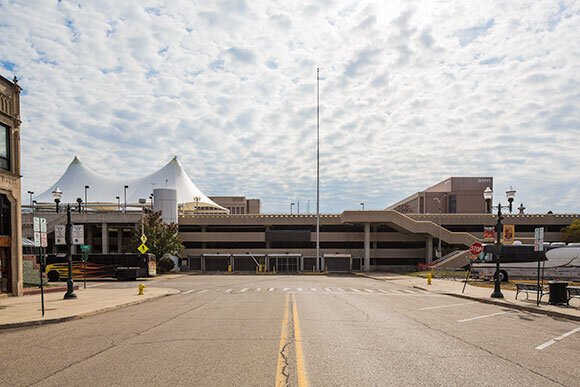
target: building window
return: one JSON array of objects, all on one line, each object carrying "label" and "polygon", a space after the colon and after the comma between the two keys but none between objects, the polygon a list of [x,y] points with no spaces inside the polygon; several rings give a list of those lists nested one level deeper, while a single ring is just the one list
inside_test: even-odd
[{"label": "building window", "polygon": [[0,125],[0,169],[10,170],[10,128]]},{"label": "building window", "polygon": [[449,213],[457,213],[457,204],[456,195],[449,195]]},{"label": "building window", "polygon": [[11,235],[11,205],[6,195],[0,193],[0,235]]}]

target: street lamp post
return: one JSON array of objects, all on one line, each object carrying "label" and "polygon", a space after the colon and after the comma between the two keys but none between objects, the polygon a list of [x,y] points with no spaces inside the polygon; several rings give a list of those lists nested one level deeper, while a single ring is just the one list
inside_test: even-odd
[{"label": "street lamp post", "polygon": [[[73,299],[78,298],[74,292],[74,286],[72,278],[72,232],[71,211],[70,204],[67,204],[66,208],[67,214],[67,222],[66,226],[65,235],[68,257],[68,269],[67,286],[67,290],[64,296],[64,299]],[[62,193],[59,188],[55,188],[55,189],[52,193],[56,206],[57,214],[59,208],[59,204],[62,198]],[[79,198],[77,201],[79,204],[79,211],[80,209],[80,201],[83,200]]]},{"label": "street lamp post", "polygon": [[[488,207],[490,212],[497,207],[496,237],[495,250],[496,269],[494,279],[494,290],[490,297],[495,298],[502,298],[504,297],[501,291],[501,281],[500,266],[503,228],[502,219],[503,221],[502,210],[504,209],[512,211],[512,203],[515,197],[516,191],[510,186],[510,190],[506,191],[506,196],[510,206],[502,206],[500,202],[495,206],[489,205]],[[491,203],[493,199],[493,192],[488,186],[484,192],[484,198],[486,202]]]},{"label": "street lamp post", "polygon": [[118,203],[118,211],[120,211],[120,196],[116,196],[116,199]]},{"label": "street lamp post", "polygon": [[27,191],[27,192],[30,196],[30,205],[33,209],[33,198],[34,192],[32,191]]},{"label": "street lamp post", "polygon": [[363,212],[364,210],[364,202],[362,202],[360,203],[362,210]]},{"label": "street lamp post", "polygon": [[[77,198],[76,200],[78,204],[78,213],[81,214],[82,210],[81,211],[82,207],[82,200],[81,198]],[[85,205],[86,207],[86,202]]]},{"label": "street lamp post", "polygon": [[[85,208],[85,212],[89,211],[88,210],[87,192],[90,187],[87,185],[85,185],[84,188],[84,198]],[[79,207],[79,211],[80,213],[80,209]]]},{"label": "street lamp post", "polygon": [[56,213],[59,213],[59,204],[61,200],[62,196],[62,192],[57,186],[54,191],[52,191],[53,200],[54,200],[56,207]]},{"label": "street lamp post", "polygon": [[438,203],[439,207],[439,232],[438,243],[437,258],[442,258],[442,243],[441,239],[442,235],[442,202],[440,198],[434,198],[434,202],[435,201]]},{"label": "street lamp post", "polygon": [[491,203],[493,196],[493,191],[490,187],[486,187],[486,188],[483,193],[484,198],[486,206],[485,211],[485,213],[490,214],[492,213],[491,204]]},{"label": "street lamp post", "polygon": [[128,187],[129,187],[128,185],[124,185],[124,208],[123,213],[126,213],[127,207],[127,199],[126,195]]},{"label": "street lamp post", "polygon": [[296,203],[292,202],[290,204],[290,213],[292,216],[293,212],[293,207],[295,204]]}]

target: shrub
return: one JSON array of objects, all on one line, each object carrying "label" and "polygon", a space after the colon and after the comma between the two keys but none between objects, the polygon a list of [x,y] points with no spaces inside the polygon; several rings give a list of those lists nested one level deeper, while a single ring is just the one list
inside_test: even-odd
[{"label": "shrub", "polygon": [[166,273],[170,271],[174,268],[175,265],[173,260],[167,256],[163,256],[157,263],[157,267],[161,274],[162,273]]}]

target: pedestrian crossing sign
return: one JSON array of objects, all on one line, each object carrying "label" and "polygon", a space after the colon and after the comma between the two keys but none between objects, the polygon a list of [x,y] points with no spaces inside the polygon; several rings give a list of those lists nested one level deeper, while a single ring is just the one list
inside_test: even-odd
[{"label": "pedestrian crossing sign", "polygon": [[138,248],[139,252],[142,252],[140,253],[145,254],[149,249],[145,244],[141,244]]},{"label": "pedestrian crossing sign", "polygon": [[140,239],[143,245],[144,244],[145,244],[147,240],[147,236],[146,238],[145,234],[142,234],[142,237],[141,235]]}]

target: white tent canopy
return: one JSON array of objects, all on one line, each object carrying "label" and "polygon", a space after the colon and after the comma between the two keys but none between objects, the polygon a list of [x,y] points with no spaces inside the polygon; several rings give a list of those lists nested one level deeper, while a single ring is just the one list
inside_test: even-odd
[{"label": "white tent canopy", "polygon": [[175,189],[177,193],[177,201],[182,208],[191,210],[200,208],[222,212],[229,211],[211,200],[197,188],[188,176],[176,156],[167,164],[156,172],[140,178],[121,181],[98,174],[87,167],[75,156],[63,175],[48,189],[41,194],[35,197],[37,204],[43,204],[54,203],[52,191],[58,187],[62,192],[61,203],[76,203],[77,198],[85,199],[85,186],[89,186],[87,193],[87,204],[116,207],[118,202],[116,197],[120,197],[120,202],[124,205],[124,187],[128,186],[126,193],[128,206],[139,205],[139,199],[148,200],[154,189],[159,188]]}]

